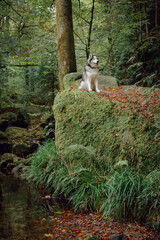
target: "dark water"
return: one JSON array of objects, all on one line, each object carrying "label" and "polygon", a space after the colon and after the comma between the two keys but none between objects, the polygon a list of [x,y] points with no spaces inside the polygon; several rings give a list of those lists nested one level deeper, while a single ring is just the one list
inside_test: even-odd
[{"label": "dark water", "polygon": [[[41,240],[46,239],[45,234],[49,233],[54,225],[54,216],[55,218],[54,212],[62,210],[62,206],[56,201],[52,202],[52,209],[50,200],[46,199],[42,199],[35,188],[35,186],[29,184],[24,181],[19,179],[12,176],[5,176],[0,175],[0,240],[13,240],[11,239],[20,240]],[[46,221],[50,218],[52,221]]]}]

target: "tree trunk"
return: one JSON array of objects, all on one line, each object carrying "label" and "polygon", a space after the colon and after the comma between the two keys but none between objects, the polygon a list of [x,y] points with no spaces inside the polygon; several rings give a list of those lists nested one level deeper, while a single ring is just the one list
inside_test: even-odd
[{"label": "tree trunk", "polygon": [[72,11],[72,5],[71,0],[56,0],[56,20],[57,26],[58,46],[58,57],[59,73],[59,77],[60,89],[63,90],[64,88],[63,77],[68,73],[72,72],[76,72],[76,63],[75,52],[74,41],[73,32]]}]

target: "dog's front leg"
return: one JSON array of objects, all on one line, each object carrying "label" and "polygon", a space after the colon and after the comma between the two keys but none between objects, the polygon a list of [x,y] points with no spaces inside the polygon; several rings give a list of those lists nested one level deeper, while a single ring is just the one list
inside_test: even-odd
[{"label": "dog's front leg", "polygon": [[95,83],[96,92],[100,92],[99,88],[98,87],[98,80],[96,80]]},{"label": "dog's front leg", "polygon": [[91,79],[89,78],[87,79],[88,91],[92,91],[91,84]]}]

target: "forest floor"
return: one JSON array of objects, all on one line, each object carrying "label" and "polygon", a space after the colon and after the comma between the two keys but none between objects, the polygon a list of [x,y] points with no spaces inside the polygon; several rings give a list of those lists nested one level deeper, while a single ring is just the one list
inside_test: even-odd
[{"label": "forest floor", "polygon": [[44,235],[47,239],[64,240],[68,239],[73,240],[81,240],[85,239],[90,236],[96,235],[98,237],[102,240],[108,240],[112,236],[123,233],[131,240],[156,240],[160,239],[160,235],[153,230],[149,230],[135,223],[132,223],[131,220],[122,225],[120,222],[109,219],[104,218],[101,214],[93,213],[78,213],[76,214],[72,211],[68,211],[63,213],[58,211],[53,217],[48,220],[47,219],[43,219],[37,224],[41,224],[42,228],[46,229],[46,226],[50,226]]}]

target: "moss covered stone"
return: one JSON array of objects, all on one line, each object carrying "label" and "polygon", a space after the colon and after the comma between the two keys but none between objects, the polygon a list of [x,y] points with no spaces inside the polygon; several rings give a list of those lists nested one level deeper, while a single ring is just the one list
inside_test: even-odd
[{"label": "moss covered stone", "polygon": [[5,133],[8,137],[9,140],[14,142],[16,141],[20,141],[22,139],[25,143],[29,138],[29,134],[27,130],[28,129],[17,127],[8,127],[5,132]]},{"label": "moss covered stone", "polygon": [[78,72],[80,73],[77,72],[72,73],[66,74],[63,80],[65,89],[70,89],[71,85],[74,85],[78,87],[78,84],[80,80],[82,77],[82,73]]},{"label": "moss covered stone", "polygon": [[6,133],[5,133],[1,131],[0,132],[0,140],[7,140],[8,139]]},{"label": "moss covered stone", "polygon": [[28,145],[22,142],[19,142],[14,144],[12,149],[13,153],[19,157],[24,157],[30,154],[30,149]]},{"label": "moss covered stone", "polygon": [[[105,168],[110,168],[120,161],[127,161],[128,165],[150,170],[155,168],[159,164],[160,148],[159,141],[154,140],[157,130],[154,123],[156,119],[148,119],[138,112],[136,114],[131,112],[129,107],[123,110],[124,103],[118,101],[114,103],[110,102],[108,98],[100,95],[94,92],[80,91],[74,90],[72,91],[65,91],[61,92],[56,96],[53,109],[56,123],[55,134],[55,139],[58,152],[63,159],[68,163],[68,166],[75,165],[79,162],[81,162],[83,168],[87,166],[88,162],[98,163]],[[90,152],[89,149],[93,149]]]}]

